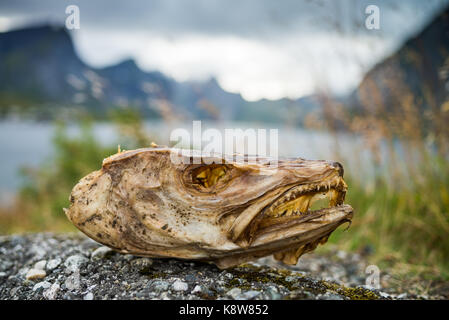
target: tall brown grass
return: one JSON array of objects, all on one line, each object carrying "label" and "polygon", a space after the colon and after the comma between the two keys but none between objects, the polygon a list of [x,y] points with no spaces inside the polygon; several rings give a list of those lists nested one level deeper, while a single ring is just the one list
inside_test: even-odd
[{"label": "tall brown grass", "polygon": [[[337,150],[335,157],[344,163],[359,161],[358,167],[372,167],[374,174],[373,178],[363,174],[359,170],[347,171],[345,175],[349,186],[347,201],[353,205],[356,213],[350,232],[337,234],[332,240],[345,248],[357,249],[370,248],[374,253],[373,259],[379,263],[395,263],[403,271],[429,272],[449,277],[449,175],[449,101],[444,101],[438,105],[429,90],[424,90],[426,96],[418,97],[406,85],[398,72],[394,78],[385,80],[382,84],[367,79],[359,93],[360,103],[355,110],[332,101],[326,93],[321,95],[323,110],[320,123],[322,128],[334,134],[337,144],[339,131],[344,130],[362,138],[365,148],[369,150],[371,156],[368,164],[356,149],[350,154],[343,154]],[[390,98],[385,100],[385,88],[389,91]]]}]

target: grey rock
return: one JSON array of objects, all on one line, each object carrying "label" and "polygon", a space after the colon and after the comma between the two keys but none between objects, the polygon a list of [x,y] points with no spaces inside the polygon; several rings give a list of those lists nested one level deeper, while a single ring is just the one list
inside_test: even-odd
[{"label": "grey rock", "polygon": [[30,252],[34,254],[36,259],[42,259],[45,255],[46,254],[45,245],[42,244],[44,243],[33,243],[31,247]]},{"label": "grey rock", "polygon": [[54,258],[56,259],[52,259],[47,262],[46,269],[49,271],[51,271],[58,267],[61,264],[62,260],[61,258]]},{"label": "grey rock", "polygon": [[230,280],[233,279],[233,275],[230,273],[226,273],[224,276],[228,279]]},{"label": "grey rock", "polygon": [[91,258],[94,259],[103,259],[112,253],[113,253],[113,250],[105,246],[104,246],[97,248],[93,253],[92,251]]},{"label": "grey rock", "polygon": [[162,292],[167,291],[169,287],[169,283],[165,281],[157,280],[150,285],[150,290],[157,292]]},{"label": "grey rock", "polygon": [[187,291],[188,289],[188,284],[185,282],[178,280],[174,282],[172,286],[173,290],[178,291]]},{"label": "grey rock", "polygon": [[133,258],[134,260],[134,256],[130,254],[125,254],[124,256],[123,254],[123,259],[127,261],[131,261]]},{"label": "grey rock", "polygon": [[10,296],[15,296],[17,292],[20,288],[18,287],[14,287],[16,288],[12,288],[10,291]]},{"label": "grey rock", "polygon": [[336,254],[336,255],[339,259],[343,260],[347,259],[347,253],[344,251],[338,250]]},{"label": "grey rock", "polygon": [[46,289],[48,289],[51,285],[51,283],[47,281],[43,281],[43,282],[36,283],[33,288],[33,291],[36,291],[41,288]]},{"label": "grey rock", "polygon": [[81,285],[80,277],[80,273],[77,271],[76,271],[66,279],[65,283],[65,287],[69,290],[76,290],[80,289],[80,283]]},{"label": "grey rock", "polygon": [[278,289],[274,286],[270,286],[267,291],[268,299],[273,300],[278,300],[282,298],[282,295],[280,294]]},{"label": "grey rock", "polygon": [[65,261],[64,264],[66,268],[66,271],[70,272],[74,272],[79,271],[80,267],[84,264],[88,262],[88,260],[85,256],[78,254],[68,257]]},{"label": "grey rock", "polygon": [[150,268],[153,263],[152,259],[148,258],[139,258],[137,259],[131,261],[131,262],[133,266],[137,268],[140,272],[148,272]]},{"label": "grey rock", "polygon": [[25,277],[28,272],[30,269],[31,268],[24,267],[19,269],[17,274],[22,277]]},{"label": "grey rock", "polygon": [[260,291],[256,291],[252,290],[250,291],[244,292],[241,296],[240,294],[240,298],[242,298],[246,300],[250,300],[255,298],[261,294],[261,292]]},{"label": "grey rock", "polygon": [[185,277],[185,280],[188,282],[193,282],[197,280],[197,277],[196,276],[191,274],[187,274]]},{"label": "grey rock", "polygon": [[199,293],[203,291],[203,289],[200,285],[196,285],[192,291],[191,292],[192,294],[197,293]]},{"label": "grey rock", "polygon": [[84,294],[83,300],[93,300],[94,296],[93,293],[90,292],[88,293],[85,295]]},{"label": "grey rock", "polygon": [[239,288],[234,288],[230,290],[226,293],[226,294],[234,299],[236,299],[241,293],[241,289]]},{"label": "grey rock", "polygon": [[39,270],[45,270],[45,267],[47,262],[46,260],[43,260],[36,262],[33,268]]},{"label": "grey rock", "polygon": [[326,294],[319,295],[318,294],[317,299],[322,300],[344,300],[344,297],[340,295],[331,293],[324,293]]},{"label": "grey rock", "polygon": [[44,298],[48,300],[52,300],[56,299],[58,293],[60,289],[60,287],[59,283],[55,282],[46,290],[43,293]]},{"label": "grey rock", "polygon": [[4,261],[0,261],[0,271],[6,271],[10,269],[10,268],[14,266],[14,263],[11,261],[1,259]]}]

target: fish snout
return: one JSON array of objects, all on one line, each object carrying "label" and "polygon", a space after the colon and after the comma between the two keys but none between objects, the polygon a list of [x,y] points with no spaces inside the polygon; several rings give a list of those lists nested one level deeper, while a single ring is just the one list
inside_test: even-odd
[{"label": "fish snout", "polygon": [[341,163],[336,161],[330,161],[328,162],[330,166],[334,168],[338,173],[340,177],[343,177],[344,175],[344,169]]}]

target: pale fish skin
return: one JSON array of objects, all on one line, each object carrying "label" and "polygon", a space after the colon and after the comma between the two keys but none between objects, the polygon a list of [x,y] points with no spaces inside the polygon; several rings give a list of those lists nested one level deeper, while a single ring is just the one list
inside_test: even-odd
[{"label": "pale fish skin", "polygon": [[[221,268],[227,268],[265,256],[273,254],[276,259],[288,264],[296,264],[301,255],[315,249],[318,244],[326,242],[330,234],[340,225],[352,221],[353,208],[343,202],[348,187],[343,179],[343,166],[337,162],[320,160],[306,160],[301,158],[278,160],[277,166],[273,166],[270,158],[259,158],[257,162],[232,161],[220,154],[205,156],[197,152],[186,152],[180,155],[180,150],[163,147],[152,147],[120,152],[105,159],[100,170],[93,172],[81,179],[73,189],[70,198],[71,205],[65,212],[70,221],[80,230],[94,240],[122,253],[153,257],[211,261]],[[328,205],[321,209],[311,210],[312,202],[325,197],[329,199]],[[173,161],[173,159],[191,160],[187,161]]]}]

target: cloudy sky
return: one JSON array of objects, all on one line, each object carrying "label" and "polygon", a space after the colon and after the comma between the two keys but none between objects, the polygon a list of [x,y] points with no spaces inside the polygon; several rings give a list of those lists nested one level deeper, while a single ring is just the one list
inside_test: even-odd
[{"label": "cloudy sky", "polygon": [[[214,76],[225,90],[241,93],[248,100],[264,98],[274,99],[287,96],[294,98],[312,93],[317,90],[329,90],[336,94],[343,94],[354,88],[371,66],[393,52],[409,37],[417,32],[433,17],[448,4],[449,0],[409,0],[405,1],[343,0],[184,0],[110,1],[43,0],[39,1],[1,0],[0,5],[0,31],[7,31],[18,27],[49,22],[62,25],[67,17],[65,10],[68,5],[76,4],[80,10],[80,29],[71,31],[78,53],[85,62],[96,67],[102,67],[132,57],[143,70],[159,70],[178,80],[202,80]],[[368,30],[365,26],[367,5],[377,5],[380,10],[380,30]]]}]

